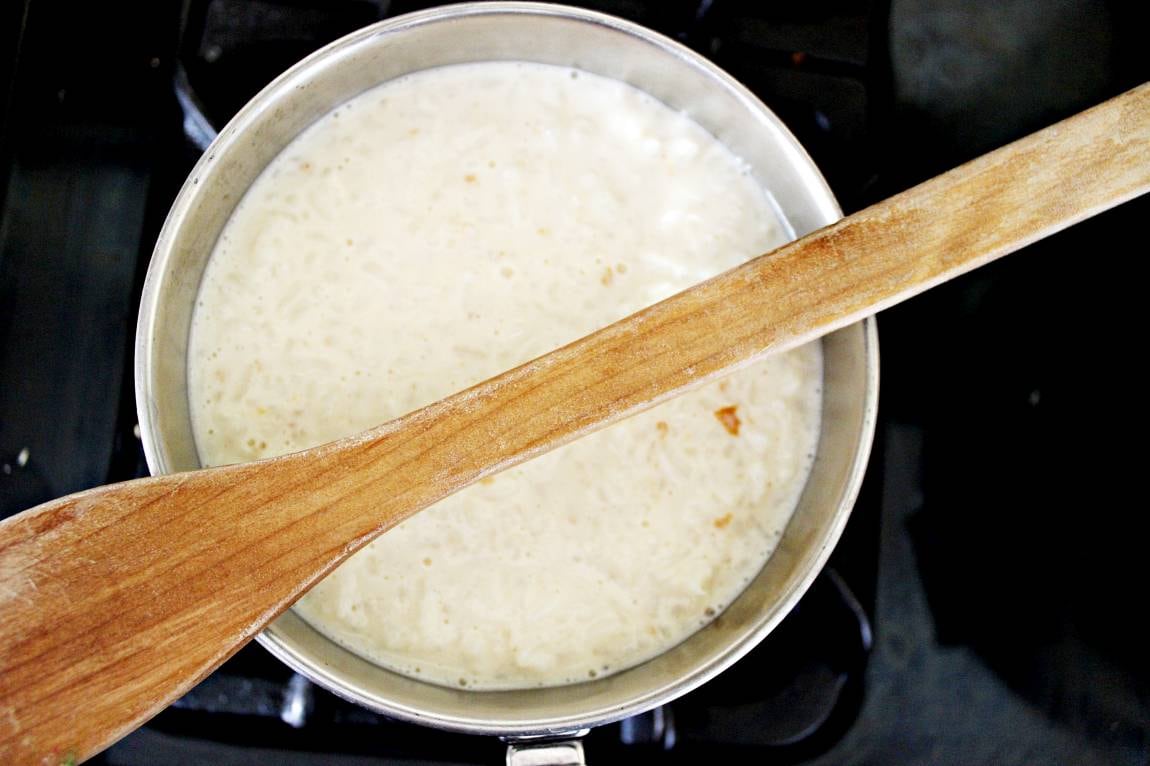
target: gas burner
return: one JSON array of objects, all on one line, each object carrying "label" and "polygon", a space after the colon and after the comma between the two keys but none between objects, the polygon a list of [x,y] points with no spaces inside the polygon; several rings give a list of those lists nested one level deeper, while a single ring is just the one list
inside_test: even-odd
[{"label": "gas burner", "polygon": [[[435,5],[407,0],[197,0],[151,4],[135,29],[124,29],[93,6],[62,27],[51,22],[47,0],[26,0],[27,24],[21,30],[12,124],[26,125],[2,148],[13,157],[0,240],[0,461],[0,516],[89,485],[147,475],[136,424],[132,377],[132,324],[149,252],[176,192],[217,130],[270,79],[304,56],[343,34],[382,18]],[[877,562],[882,460],[875,459],[847,530],[833,558],[795,610],[758,647],[714,681],[664,707],[591,732],[585,740],[589,759],[605,763],[643,758],[672,765],[719,757],[726,763],[799,762],[833,747],[858,717],[871,648]],[[870,126],[882,121],[889,90],[882,49],[886,9],[864,2],[825,0],[790,8],[717,0],[603,0],[584,5],[647,25],[707,55],[753,89],[788,125],[820,164],[846,208],[861,205],[875,183]],[[370,755],[398,763],[497,763],[504,757],[499,740],[447,733],[398,722],[335,698],[285,667],[257,646],[248,646],[151,722],[95,760],[112,764],[204,762],[361,763]]]}]

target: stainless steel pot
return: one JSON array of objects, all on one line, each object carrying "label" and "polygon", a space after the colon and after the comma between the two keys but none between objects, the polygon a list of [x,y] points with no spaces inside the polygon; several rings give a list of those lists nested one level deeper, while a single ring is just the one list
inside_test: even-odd
[{"label": "stainless steel pot", "polygon": [[[457,5],[401,17],[363,29],[328,46],[286,72],[251,101],[212,142],[176,199],[155,249],[141,303],[136,352],[136,385],[142,436],[150,468],[155,474],[199,467],[188,411],[186,380],[188,330],[200,279],[215,241],[238,201],[265,166],[303,129],[338,104],[379,83],[415,71],[446,64],[513,59],[572,66],[631,83],[693,117],[748,162],[796,236],[830,223],[842,215],[830,191],[804,150],[765,105],[719,69],[678,44],[638,26],[594,12],[544,4],[499,2]],[[325,638],[289,610],[257,639],[286,664],[335,694],[390,716],[449,729],[515,738],[544,737],[577,731],[633,715],[690,691],[736,661],[773,629],[800,598],[826,560],[844,526],[859,488],[873,433],[877,392],[877,340],[872,320],[826,336],[823,427],[812,475],[778,549],[758,576],[718,619],[673,649],[641,665],[613,676],[561,688],[500,692],[449,689],[410,679],[369,663]]]}]

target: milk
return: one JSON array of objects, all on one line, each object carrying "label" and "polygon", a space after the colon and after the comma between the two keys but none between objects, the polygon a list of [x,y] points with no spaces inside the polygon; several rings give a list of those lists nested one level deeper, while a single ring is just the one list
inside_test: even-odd
[{"label": "milk", "polygon": [[[782,243],[783,230],[768,197],[739,159],[688,117],[621,83],[579,71],[536,64],[504,62],[443,67],[387,83],[348,101],[310,127],[272,162],[243,199],[216,245],[199,291],[190,337],[189,396],[198,451],[205,466],[245,461],[309,447],[372,427],[533,358]],[[819,433],[821,358],[817,343],[777,356],[464,490],[417,515],[355,555],[296,604],[297,613],[326,635],[378,664],[439,684],[491,689],[557,685],[602,677],[666,651],[710,620],[739,593],[772,553],[806,480]]]}]

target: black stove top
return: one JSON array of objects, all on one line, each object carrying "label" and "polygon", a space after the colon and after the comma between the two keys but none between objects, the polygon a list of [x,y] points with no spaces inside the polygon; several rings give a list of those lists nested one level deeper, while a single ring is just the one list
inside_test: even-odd
[{"label": "black stove top", "polygon": [[[1138,454],[1123,433],[1145,422],[1146,407],[1122,385],[1132,371],[1137,279],[1113,279],[1139,253],[1129,236],[1150,208],[1143,202],[1124,207],[887,313],[882,320],[884,387],[878,439],[862,495],[834,558],[792,614],[754,651],[721,677],[661,709],[591,732],[586,747],[591,762],[696,763],[707,757],[730,763],[1150,763],[1150,635],[1142,625],[1144,516],[1132,490]],[[41,0],[23,0],[0,9],[0,217],[0,517],[80,488],[144,474],[130,378],[135,309],[150,248],[176,191],[216,128],[279,71],[332,39],[375,20],[435,4],[398,0],[190,0],[143,4],[128,10]],[[848,212],[1145,79],[1150,73],[1143,40],[1148,12],[1119,3],[817,0],[763,4],[730,0],[606,0],[582,4],[641,22],[704,53],[756,91],[808,147]],[[168,710],[96,760],[111,763],[494,763],[502,760],[502,743],[395,722],[336,699],[250,645]]]}]

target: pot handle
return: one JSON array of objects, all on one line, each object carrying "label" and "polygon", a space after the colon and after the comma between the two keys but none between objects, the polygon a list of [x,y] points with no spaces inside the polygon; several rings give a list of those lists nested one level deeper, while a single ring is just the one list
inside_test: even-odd
[{"label": "pot handle", "polygon": [[572,733],[564,738],[531,738],[508,740],[506,766],[586,766],[582,738],[587,730]]}]

